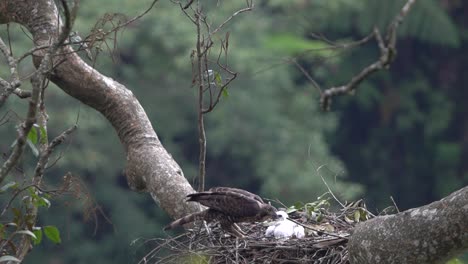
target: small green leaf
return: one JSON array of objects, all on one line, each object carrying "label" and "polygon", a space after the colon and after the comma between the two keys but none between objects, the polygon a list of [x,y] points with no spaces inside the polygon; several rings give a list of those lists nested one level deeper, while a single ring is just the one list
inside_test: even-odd
[{"label": "small green leaf", "polygon": [[448,264],[463,264],[463,262],[456,258],[452,259],[445,263]]},{"label": "small green leaf", "polygon": [[297,210],[303,209],[304,205],[302,202],[299,201],[293,204],[294,208],[299,209]]},{"label": "small green leaf", "polygon": [[39,151],[32,141],[29,139],[28,138],[27,143],[28,145],[32,151],[33,155],[36,157],[40,156],[39,155]]},{"label": "small green leaf", "polygon": [[0,257],[0,262],[5,262],[10,261],[19,262],[17,263],[21,262],[20,260],[12,256],[8,255]]},{"label": "small green leaf", "polygon": [[47,132],[45,128],[46,127],[40,126],[40,127],[40,143],[43,144],[47,143]]},{"label": "small green leaf", "polygon": [[50,208],[51,204],[51,202],[47,199],[43,197],[39,197],[39,198],[36,203],[36,206],[41,207],[45,207]]},{"label": "small green leaf", "polygon": [[35,200],[41,199],[40,198],[38,194],[37,194],[35,189],[34,187],[30,187],[29,189],[28,187],[28,191],[32,199],[33,198]]},{"label": "small green leaf", "polygon": [[292,207],[287,208],[286,213],[289,214],[293,212],[296,212],[297,210],[294,206],[290,206]]},{"label": "small green leaf", "polygon": [[57,227],[53,226],[44,226],[43,229],[45,235],[48,239],[54,243],[59,244],[61,243],[60,233]]},{"label": "small green leaf", "polygon": [[35,188],[32,187],[28,189],[31,199],[25,200],[25,201],[29,202],[30,200],[32,204],[37,207],[45,207],[49,208],[50,206],[50,201],[49,201],[45,198],[40,196],[36,191]]},{"label": "small green leaf", "polygon": [[22,234],[31,236],[33,239],[37,239],[36,235],[32,232],[29,230],[22,230],[14,232],[17,234]]},{"label": "small green leaf", "polygon": [[38,130],[34,127],[32,127],[29,132],[27,137],[33,144],[37,144],[38,140]]},{"label": "small green leaf", "polygon": [[369,219],[368,214],[366,210],[362,208],[359,209],[361,217],[360,218],[361,220],[365,220],[364,221]]},{"label": "small green leaf", "polygon": [[222,87],[223,83],[222,85],[222,78],[220,74],[218,73],[220,72],[215,72],[215,82],[218,87]]},{"label": "small green leaf", "polygon": [[330,205],[330,204],[328,200],[326,199],[322,199],[324,200],[319,200],[318,205],[317,203],[317,207],[322,208],[331,206]]},{"label": "small green leaf", "polygon": [[323,220],[324,216],[321,212],[319,212],[317,218],[316,217],[316,222],[321,222]]},{"label": "small green leaf", "polygon": [[229,93],[227,89],[227,87],[223,88],[222,91],[223,97],[227,98],[228,96],[229,98]]},{"label": "small green leaf", "polygon": [[356,210],[354,213],[354,221],[356,222],[360,222],[361,214],[359,210]]},{"label": "small green leaf", "polygon": [[304,205],[304,209],[306,213],[308,218],[311,218],[312,214],[315,210],[315,203],[308,203]]},{"label": "small green leaf", "polygon": [[35,234],[36,238],[37,239],[33,239],[34,246],[35,245],[37,245],[41,243],[43,235],[42,229],[39,228],[39,229],[34,230],[33,233]]},{"label": "small green leaf", "polygon": [[0,188],[0,193],[2,193],[6,191],[11,188],[15,188],[17,187],[17,183],[15,182],[10,182],[6,184]]}]

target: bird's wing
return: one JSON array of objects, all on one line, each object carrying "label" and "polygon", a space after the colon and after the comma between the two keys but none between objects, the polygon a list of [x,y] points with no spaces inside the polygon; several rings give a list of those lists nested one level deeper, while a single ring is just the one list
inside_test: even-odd
[{"label": "bird's wing", "polygon": [[265,234],[265,236],[270,237],[270,236],[274,236],[274,233],[276,226],[272,225],[273,226],[270,226],[266,229]]},{"label": "bird's wing", "polygon": [[233,192],[241,194],[251,198],[260,202],[260,203],[264,203],[264,202],[261,197],[257,195],[242,189],[227,187],[214,187],[208,190],[211,192]]},{"label": "bird's wing", "polygon": [[300,226],[301,225],[296,225],[294,228],[294,234],[297,238],[301,238],[305,237],[305,232],[304,227]]},{"label": "bird's wing", "polygon": [[279,239],[280,238],[290,238],[294,233],[294,225],[291,225],[287,220],[285,221],[284,221],[279,225],[275,228],[274,233],[275,238]]},{"label": "bird's wing", "polygon": [[220,190],[212,192],[212,191],[195,193],[187,195],[189,201],[194,201],[232,217],[252,217],[256,215],[261,209],[261,203],[257,200],[238,192],[229,190]]}]

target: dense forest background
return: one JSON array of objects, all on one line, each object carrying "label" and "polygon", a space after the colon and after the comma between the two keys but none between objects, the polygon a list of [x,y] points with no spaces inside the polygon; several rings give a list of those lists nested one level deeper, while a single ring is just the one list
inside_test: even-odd
[{"label": "dense forest background", "polygon": [[[230,32],[229,64],[239,75],[215,110],[206,116],[208,146],[207,161],[207,185],[240,187],[289,204],[313,201],[327,191],[322,177],[341,200],[348,201],[364,198],[370,210],[377,214],[392,203],[392,196],[400,210],[423,205],[440,198],[468,184],[468,112],[465,68],[468,64],[468,3],[463,1],[427,0],[417,2],[401,29],[396,60],[388,71],[381,72],[364,82],[354,95],[335,98],[331,113],[319,110],[319,94],[304,75],[290,60],[295,59],[323,88],[342,84],[379,56],[375,42],[349,49],[337,48],[317,39],[318,34],[339,45],[361,39],[371,32],[374,25],[384,28],[402,5],[403,1],[389,0],[374,1],[368,0],[272,0],[256,2],[255,10],[237,17],[223,29]],[[124,153],[116,135],[103,117],[50,85],[46,92],[49,117],[49,133],[54,136],[78,121],[79,129],[55,156],[60,157],[44,178],[52,189],[68,171],[81,179],[92,196],[69,196],[53,201],[53,206],[41,213],[39,223],[60,227],[63,241],[59,246],[43,243],[27,257],[26,263],[135,263],[152,244],[145,239],[166,236],[161,229],[170,220],[150,197],[130,191],[123,175]],[[196,92],[192,85],[190,54],[195,42],[195,27],[171,1],[160,1],[151,12],[116,35],[116,41],[109,41],[92,63],[99,70],[129,87],[145,108],[163,144],[180,164],[187,178],[196,184],[198,160],[198,142],[196,120]],[[152,1],[108,0],[81,0],[75,31],[84,36],[109,12],[116,19],[135,16],[143,11]],[[26,102],[12,97],[0,114],[9,109],[10,120],[0,128],[0,153],[7,153],[15,137],[15,127],[23,116]],[[243,5],[244,1],[213,1],[202,4],[213,23],[218,24]],[[32,47],[31,41],[19,27],[11,25],[9,30],[14,52],[18,54]],[[34,159],[32,151],[23,160],[24,167],[16,175],[30,172],[28,159]],[[31,63],[22,65],[21,72],[25,77],[34,69]],[[6,40],[5,25],[0,34]],[[9,69],[1,65],[1,75]],[[94,201],[99,207],[90,206]]]}]

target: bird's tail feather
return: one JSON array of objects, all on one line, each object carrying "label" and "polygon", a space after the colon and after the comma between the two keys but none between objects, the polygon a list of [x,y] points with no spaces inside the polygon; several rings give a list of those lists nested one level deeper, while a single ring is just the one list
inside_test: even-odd
[{"label": "bird's tail feather", "polygon": [[204,219],[206,212],[207,214],[207,209],[203,211],[199,212],[187,215],[187,216],[180,218],[172,222],[168,225],[164,227],[164,230],[167,230],[175,228],[179,226],[182,226],[189,223],[199,220]]},{"label": "bird's tail feather", "polygon": [[187,195],[187,197],[186,201],[196,201],[208,199],[212,199],[213,193],[209,192],[197,192],[199,193],[194,193]]}]

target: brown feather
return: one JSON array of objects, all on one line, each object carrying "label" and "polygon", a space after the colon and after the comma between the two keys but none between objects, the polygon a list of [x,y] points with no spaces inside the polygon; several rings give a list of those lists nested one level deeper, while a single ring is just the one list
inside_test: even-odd
[{"label": "brown feather", "polygon": [[249,221],[251,222],[263,220],[269,216],[272,217],[276,217],[276,209],[270,205],[263,202],[263,200],[258,196],[247,191],[239,189],[226,187],[213,187],[209,191],[190,194],[187,197],[187,201],[197,202],[212,209],[216,210],[232,218],[234,222],[242,222]]},{"label": "brown feather", "polygon": [[203,211],[187,215],[187,216],[180,218],[170,223],[169,225],[165,226],[163,230],[167,230],[175,228],[179,226],[182,226],[189,223],[199,220],[204,219],[209,209]]},{"label": "brown feather", "polygon": [[259,196],[244,190],[226,187],[213,187],[209,191],[190,194],[186,197],[188,202],[197,202],[209,208],[202,212],[191,214],[185,217],[179,219],[166,226],[165,230],[190,223],[197,220],[204,220],[208,222],[219,221],[223,229],[229,231],[239,238],[243,236],[243,231],[234,223],[243,222],[250,222],[263,221],[269,218],[273,218],[277,217],[275,208],[269,204],[266,204]]},{"label": "brown feather", "polygon": [[209,223],[218,220],[228,218],[224,214],[218,211],[211,209],[206,209],[206,210],[199,212],[190,214],[184,217],[178,219],[170,223],[169,225],[165,226],[163,230],[168,230],[194,222],[194,221],[203,220]]},{"label": "brown feather", "polygon": [[261,197],[257,195],[241,189],[228,187],[214,187],[208,190],[211,192],[236,192],[244,195],[258,201],[262,203],[264,203],[264,202]]},{"label": "brown feather", "polygon": [[229,215],[238,216],[244,215],[249,216],[255,215],[260,208],[261,203],[257,201],[242,194],[231,192],[203,192],[189,195],[188,201],[194,201],[199,203],[203,205]]}]

